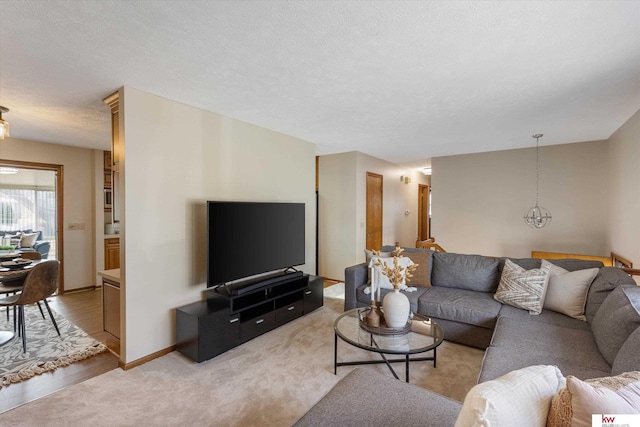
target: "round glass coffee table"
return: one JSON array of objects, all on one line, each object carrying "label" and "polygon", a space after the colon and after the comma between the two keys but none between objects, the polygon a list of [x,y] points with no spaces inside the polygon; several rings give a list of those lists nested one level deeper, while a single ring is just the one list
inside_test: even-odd
[{"label": "round glass coffee table", "polygon": [[[374,329],[369,328],[372,332],[364,329],[360,323],[361,316],[366,315],[367,308],[351,309],[339,316],[334,323],[334,374],[337,374],[338,366],[346,366],[385,363],[395,378],[400,379],[390,363],[405,362],[405,380],[409,383],[409,368],[410,362],[419,361],[432,361],[435,368],[437,347],[443,342],[444,333],[440,325],[431,319],[414,313],[411,323],[411,330],[398,335],[377,333]],[[367,360],[338,362],[338,338],[353,346],[372,352],[380,353],[381,360]],[[410,357],[411,355],[423,353],[433,350],[433,356],[425,357]],[[387,358],[386,355],[403,355],[403,358]]]}]

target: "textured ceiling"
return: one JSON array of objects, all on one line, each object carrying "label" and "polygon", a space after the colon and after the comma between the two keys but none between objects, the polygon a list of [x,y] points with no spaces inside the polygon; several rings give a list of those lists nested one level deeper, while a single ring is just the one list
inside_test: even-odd
[{"label": "textured ceiling", "polygon": [[417,165],[429,157],[533,146],[532,133],[544,133],[543,145],[606,139],[640,108],[640,1],[513,1],[509,2],[369,1],[22,1],[2,0],[0,4],[0,104],[12,109],[3,117],[12,123],[12,137],[106,149],[109,141],[109,110],[100,100],[121,86],[128,86],[315,142],[320,154],[355,150],[398,163]]}]

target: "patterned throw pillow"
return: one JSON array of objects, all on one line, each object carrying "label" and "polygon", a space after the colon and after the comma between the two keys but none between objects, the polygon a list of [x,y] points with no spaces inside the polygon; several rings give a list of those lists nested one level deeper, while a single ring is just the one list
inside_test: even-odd
[{"label": "patterned throw pillow", "polygon": [[547,420],[547,427],[563,427],[567,426],[578,427],[592,427],[592,414],[623,414],[640,413],[640,372],[636,371],[613,377],[596,378],[583,381],[572,376],[567,376],[566,387],[559,391],[553,399]]},{"label": "patterned throw pillow", "polygon": [[548,265],[537,269],[527,270],[507,259],[503,269],[499,285],[494,297],[499,302],[523,309],[528,310],[530,314],[537,315],[541,313],[549,278],[550,267]]}]

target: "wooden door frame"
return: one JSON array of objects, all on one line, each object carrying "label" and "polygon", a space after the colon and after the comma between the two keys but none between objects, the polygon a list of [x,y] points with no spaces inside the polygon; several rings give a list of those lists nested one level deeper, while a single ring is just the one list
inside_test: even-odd
[{"label": "wooden door frame", "polygon": [[423,184],[418,184],[418,240],[427,240],[422,238],[423,230],[422,231],[423,221],[424,223],[423,216],[427,214],[427,220],[429,223],[428,228],[427,239],[431,237],[431,228],[430,219],[428,218],[429,212],[428,213],[430,202],[428,202],[427,207],[427,212],[423,212],[423,206],[420,202],[420,197],[422,193],[423,189],[427,189],[429,194],[431,185]]},{"label": "wooden door frame", "polygon": [[56,259],[60,262],[60,266],[58,293],[60,295],[64,294],[64,254],[63,229],[64,219],[63,210],[63,198],[64,194],[63,189],[63,178],[64,166],[62,165],[13,160],[0,159],[0,167],[12,167],[26,169],[52,171],[56,173],[56,234]]},{"label": "wooden door frame", "polygon": [[[384,208],[384,179],[383,175],[367,171],[366,173],[366,177],[370,177],[380,178],[380,196],[381,210],[380,215],[381,237],[381,246],[383,242]],[[367,219],[369,206],[368,200],[365,200],[365,220]],[[365,249],[372,249],[366,247],[368,226],[365,222]],[[368,196],[368,192],[365,188],[366,196]],[[367,185],[365,181],[365,186]]]}]

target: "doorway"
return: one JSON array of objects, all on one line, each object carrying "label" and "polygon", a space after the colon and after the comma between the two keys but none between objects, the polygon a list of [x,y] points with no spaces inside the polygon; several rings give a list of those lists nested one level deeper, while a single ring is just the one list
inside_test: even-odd
[{"label": "doorway", "polygon": [[58,294],[64,294],[63,230],[63,166],[59,165],[0,159],[0,168],[14,169],[13,173],[0,175],[0,199],[3,203],[1,230],[28,229],[42,232],[42,239],[50,241],[50,247],[47,259],[58,259],[61,265],[58,290]]},{"label": "doorway", "polygon": [[430,185],[418,184],[418,240],[423,241],[431,238],[431,228],[430,193]]},{"label": "doorway", "polygon": [[375,173],[367,172],[366,189],[366,249],[373,250],[380,250],[382,245],[383,217],[383,176]]}]

